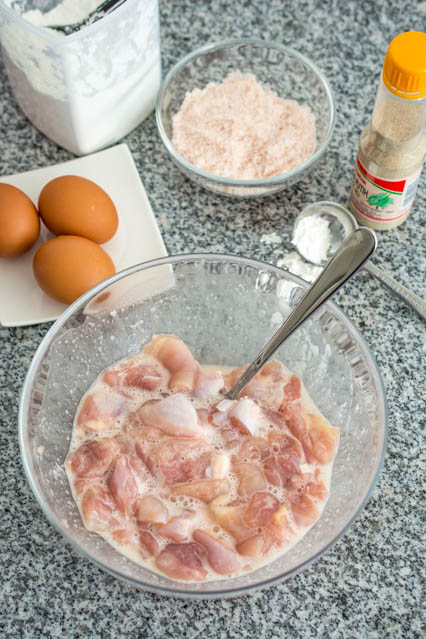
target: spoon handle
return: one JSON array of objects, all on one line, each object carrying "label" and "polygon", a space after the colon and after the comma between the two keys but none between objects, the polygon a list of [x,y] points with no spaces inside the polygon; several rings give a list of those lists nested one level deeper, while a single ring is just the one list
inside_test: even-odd
[{"label": "spoon handle", "polygon": [[378,279],[388,288],[420,315],[426,321],[426,302],[406,287],[390,276],[385,272],[370,262],[365,264],[363,268]]},{"label": "spoon handle", "polygon": [[366,262],[376,249],[377,241],[374,232],[367,228],[361,226],[349,235],[327,265],[277,331],[258,354],[254,361],[246,370],[236,383],[226,394],[227,399],[236,399],[241,391],[264,364],[280,346],[285,339],[297,328],[321,305],[327,300]]},{"label": "spoon handle", "polygon": [[70,35],[78,30],[89,22],[91,18],[97,14],[106,14],[117,8],[123,4],[127,0],[104,0],[82,20],[78,22],[72,24],[60,25],[48,25],[49,28],[63,33],[66,35]]}]

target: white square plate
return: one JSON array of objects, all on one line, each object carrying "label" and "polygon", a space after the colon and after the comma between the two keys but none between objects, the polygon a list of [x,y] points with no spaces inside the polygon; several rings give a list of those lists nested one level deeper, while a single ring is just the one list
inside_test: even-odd
[{"label": "white square plate", "polygon": [[[97,153],[60,164],[15,175],[1,177],[0,182],[6,182],[22,190],[37,204],[40,191],[49,180],[60,176],[69,174],[78,175],[93,180],[109,194],[117,208],[119,219],[119,227],[114,237],[102,246],[111,257],[115,265],[117,272],[133,265],[168,255],[146,194],[127,144],[121,144]],[[0,258],[0,324],[6,326],[20,326],[41,323],[57,319],[67,306],[49,298],[39,287],[33,275],[32,266],[33,257],[38,248],[53,235],[42,224],[41,233],[34,247],[27,253],[19,258],[9,259]]]}]

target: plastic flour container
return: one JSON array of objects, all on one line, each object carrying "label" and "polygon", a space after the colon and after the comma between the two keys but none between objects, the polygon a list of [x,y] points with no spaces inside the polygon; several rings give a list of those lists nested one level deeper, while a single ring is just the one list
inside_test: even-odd
[{"label": "plastic flour container", "polygon": [[39,9],[44,12],[56,4],[40,0],[13,0],[11,9],[11,0],[0,0],[0,38],[5,66],[16,99],[23,112],[39,130],[59,145],[78,155],[87,154],[112,144],[137,126],[154,108],[161,80],[161,67],[158,0],[129,0],[101,19],[68,36],[31,24],[19,14],[32,9]]}]

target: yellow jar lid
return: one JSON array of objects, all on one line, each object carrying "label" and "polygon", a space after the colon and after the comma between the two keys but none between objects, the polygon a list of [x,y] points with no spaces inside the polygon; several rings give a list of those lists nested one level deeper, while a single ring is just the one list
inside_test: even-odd
[{"label": "yellow jar lid", "polygon": [[406,99],[420,99],[426,97],[426,33],[414,31],[409,31],[400,34],[393,39],[390,44],[387,51],[383,67],[383,81],[387,89],[393,94]]}]

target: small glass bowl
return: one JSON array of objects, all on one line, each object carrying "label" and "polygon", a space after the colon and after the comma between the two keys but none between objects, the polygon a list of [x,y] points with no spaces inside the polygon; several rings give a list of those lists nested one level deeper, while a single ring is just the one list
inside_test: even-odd
[{"label": "small glass bowl", "polygon": [[221,255],[182,255],[145,262],[120,272],[87,292],[67,309],[46,334],[31,363],[22,392],[19,415],[19,437],[24,467],[33,492],[50,522],[77,551],[103,569],[134,586],[176,597],[205,599],[231,597],[284,580],[307,567],[339,539],[363,509],[375,485],[382,465],[386,442],[386,413],[384,392],[379,371],[364,340],[343,313],[329,301],[298,329],[275,355],[300,377],[317,407],[330,422],[341,429],[340,444],[333,468],[329,500],[319,520],[291,550],[269,564],[247,574],[201,583],[177,582],[143,567],[120,554],[101,537],[85,528],[71,493],[63,464],[69,448],[74,415],[81,397],[102,370],[125,356],[136,354],[155,333],[175,333],[187,343],[197,359],[207,365],[235,366],[250,362],[294,306],[308,284],[279,268],[246,258]]},{"label": "small glass bowl", "polygon": [[[333,93],[326,78],[316,65],[303,55],[283,45],[254,39],[232,39],[205,46],[186,56],[171,69],[163,81],[157,100],[156,119],[160,136],[172,159],[186,176],[210,191],[234,197],[255,197],[269,195],[288,187],[307,175],[323,156],[331,140],[335,122],[335,105]],[[251,74],[282,98],[295,100],[309,107],[316,117],[317,147],[313,155],[303,164],[281,175],[255,180],[240,180],[224,178],[202,170],[187,161],[175,148],[172,142],[172,118],[179,110],[187,93],[197,88],[203,89],[210,82],[221,83],[228,74],[235,71]]]}]

